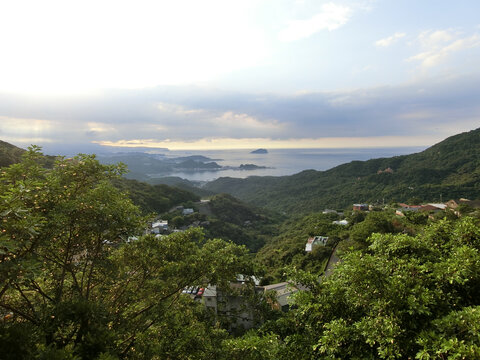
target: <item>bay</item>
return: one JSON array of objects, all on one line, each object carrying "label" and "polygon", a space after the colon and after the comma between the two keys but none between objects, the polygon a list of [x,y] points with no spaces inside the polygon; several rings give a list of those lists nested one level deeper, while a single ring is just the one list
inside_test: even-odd
[{"label": "bay", "polygon": [[[245,178],[249,176],[279,176],[292,175],[307,169],[320,170],[327,170],[338,165],[356,160],[364,161],[375,158],[379,158],[410,154],[422,151],[426,147],[402,147],[398,148],[369,148],[355,149],[351,148],[333,149],[269,149],[267,154],[252,154],[250,150],[236,150],[170,151],[163,153],[162,158],[175,158],[184,156],[201,155],[208,157],[222,166],[229,167],[238,167],[242,164],[254,164],[268,168],[249,170],[227,169],[215,171],[186,171],[172,172],[167,176],[177,176],[192,181],[211,181],[221,177]],[[155,177],[154,173],[149,175]]]}]

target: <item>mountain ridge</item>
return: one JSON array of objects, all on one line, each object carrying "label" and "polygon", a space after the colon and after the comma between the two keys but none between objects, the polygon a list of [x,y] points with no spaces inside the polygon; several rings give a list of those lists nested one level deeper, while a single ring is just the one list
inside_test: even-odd
[{"label": "mountain ridge", "polygon": [[25,150],[4,141],[0,140],[0,167],[8,166],[13,164],[19,162],[21,158],[21,156],[25,151]]},{"label": "mountain ridge", "polygon": [[474,130],[449,137],[425,150],[414,154],[352,162],[340,165],[326,171],[306,170],[290,176],[274,177],[250,177],[246,179],[220,178],[206,184],[204,189],[219,193],[224,192],[257,206],[263,206],[277,211],[306,213],[327,208],[344,208],[354,202],[372,202],[381,203],[385,202],[406,201],[412,197],[427,201],[439,201],[443,198],[471,197],[476,198],[480,197],[480,129]]}]

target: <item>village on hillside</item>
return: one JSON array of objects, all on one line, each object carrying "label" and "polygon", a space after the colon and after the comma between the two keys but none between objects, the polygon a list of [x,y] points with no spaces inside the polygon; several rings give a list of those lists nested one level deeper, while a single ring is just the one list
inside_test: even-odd
[{"label": "village on hillside", "polygon": [[[245,293],[252,292],[260,297],[268,297],[271,307],[283,311],[288,311],[292,302],[291,296],[300,289],[309,290],[299,284],[294,284],[287,282],[282,282],[265,285],[260,285],[260,279],[239,274],[236,280],[231,282],[228,290],[214,285],[209,285],[205,287],[197,286],[191,286],[184,289],[182,293],[203,304],[207,310],[217,318],[229,319],[228,326],[231,331],[245,330],[259,325],[262,321],[248,303]],[[424,214],[431,218],[442,212],[450,211],[459,217],[463,209],[480,209],[480,200],[474,201],[462,198],[441,203],[434,203],[414,204],[399,203],[381,206],[364,203],[356,203],[352,205],[350,213],[360,212],[367,213],[374,211],[394,211],[396,216],[404,217],[409,213],[415,213]],[[191,228],[208,226],[210,221],[174,221],[173,225],[166,220],[159,217],[150,223],[144,234],[151,234],[160,239],[168,234],[185,231]],[[176,206],[169,210],[170,214],[174,213],[178,217],[188,217],[196,213],[205,214],[209,213],[208,206],[210,200],[204,199],[194,204],[194,207]],[[329,237],[321,234],[317,234],[306,239],[305,246],[305,253],[310,253],[318,246],[326,246],[329,242]],[[341,220],[333,220],[332,224],[344,227],[349,226],[349,222],[345,217],[347,210],[341,211],[326,209],[321,213],[337,215]],[[331,254],[325,266],[324,276],[329,276],[336,264],[342,260],[336,254],[336,246],[334,246]],[[249,226],[249,221],[243,225]]]}]

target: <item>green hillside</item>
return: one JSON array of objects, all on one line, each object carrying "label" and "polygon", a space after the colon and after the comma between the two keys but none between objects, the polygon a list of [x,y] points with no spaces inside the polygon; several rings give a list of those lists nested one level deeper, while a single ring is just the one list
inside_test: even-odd
[{"label": "green hillside", "polygon": [[180,204],[192,201],[197,201],[201,200],[198,196],[188,191],[162,184],[156,185],[152,185],[134,180],[121,178],[123,179],[116,179],[113,183],[114,186],[124,192],[126,192],[133,203],[139,206],[144,213],[148,213],[152,212],[161,213],[167,211],[172,207]]},{"label": "green hillside", "polygon": [[21,156],[25,151],[25,150],[8,143],[0,140],[0,167],[8,166],[15,163],[19,162],[21,158]]},{"label": "green hillside", "polygon": [[[0,167],[6,167],[16,163],[21,162],[22,156],[25,152],[25,150],[16,146],[0,140]],[[53,168],[56,158],[55,156],[45,155],[41,155],[37,160],[39,164],[46,168]]]},{"label": "green hillside", "polygon": [[221,178],[207,184],[204,189],[216,192],[226,192],[240,199],[258,206],[263,206],[280,211],[308,213],[326,208],[343,208],[355,202],[378,202],[407,201],[412,198],[428,201],[437,201],[460,197],[471,198],[480,198],[480,128],[472,131],[453,136],[419,153],[389,158],[382,158],[365,161],[355,161],[324,171],[309,170],[291,176],[277,177],[250,177],[246,179]]},{"label": "green hillside", "polygon": [[[114,186],[123,192],[126,192],[132,201],[139,206],[143,213],[148,213],[155,212],[159,213],[167,211],[173,206],[192,201],[197,201],[201,198],[192,192],[172,186],[162,184],[152,185],[138,181],[123,178],[112,180]],[[6,167],[20,162],[25,150],[15,146],[6,142],[0,141],[0,167]],[[41,155],[38,160],[41,165],[47,168],[52,168],[55,161],[55,156]]]}]

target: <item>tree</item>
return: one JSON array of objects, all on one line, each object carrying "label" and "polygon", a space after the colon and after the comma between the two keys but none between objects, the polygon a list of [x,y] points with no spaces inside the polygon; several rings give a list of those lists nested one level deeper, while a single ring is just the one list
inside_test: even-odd
[{"label": "tree", "polygon": [[360,222],[355,224],[352,228],[350,234],[350,238],[355,241],[362,243],[364,243],[371,234],[376,233],[392,233],[396,230],[392,222],[392,215],[384,212],[373,212],[368,214],[364,220]]},{"label": "tree", "polygon": [[108,255],[114,246],[121,244],[139,225],[138,209],[110,184],[109,180],[121,174],[124,170],[123,166],[109,165],[100,165],[94,156],[81,155],[72,159],[59,159],[52,170],[46,170],[40,165],[41,155],[38,148],[34,147],[25,153],[23,161],[4,170],[0,178],[2,199],[0,212],[2,216],[2,231],[0,242],[2,253],[0,268],[1,279],[0,308],[12,314],[16,323],[29,323],[38,341],[48,347],[64,348],[71,343],[78,345],[80,355],[87,357],[90,352],[97,353],[104,348],[97,342],[103,340],[103,334],[98,333],[103,316],[91,317],[92,313],[100,314],[103,310],[101,304],[96,302],[96,293],[110,265]]}]

